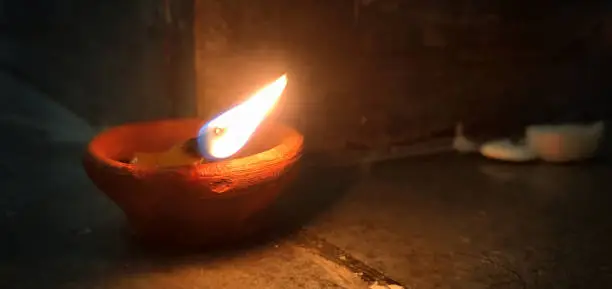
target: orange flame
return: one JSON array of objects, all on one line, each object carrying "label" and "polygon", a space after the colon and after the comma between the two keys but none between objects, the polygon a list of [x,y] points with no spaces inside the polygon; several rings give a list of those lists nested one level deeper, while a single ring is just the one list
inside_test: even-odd
[{"label": "orange flame", "polygon": [[286,74],[258,91],[244,102],[223,113],[210,121],[200,129],[199,145],[200,151],[204,156],[210,159],[222,159],[230,157],[239,151],[248,141],[259,125],[272,110],[283,92],[287,84],[287,77]]}]

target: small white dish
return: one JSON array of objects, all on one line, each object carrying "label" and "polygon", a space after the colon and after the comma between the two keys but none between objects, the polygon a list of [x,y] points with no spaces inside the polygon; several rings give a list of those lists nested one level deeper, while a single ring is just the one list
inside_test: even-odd
[{"label": "small white dish", "polygon": [[501,139],[497,140],[494,140],[483,143],[480,148],[480,153],[484,156],[488,158],[497,160],[513,162],[526,162],[535,160],[539,156],[528,146],[523,142],[513,142],[509,139]]}]

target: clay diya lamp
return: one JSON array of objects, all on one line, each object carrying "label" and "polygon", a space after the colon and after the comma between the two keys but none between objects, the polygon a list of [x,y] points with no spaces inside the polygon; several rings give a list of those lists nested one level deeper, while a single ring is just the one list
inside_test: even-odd
[{"label": "clay diya lamp", "polygon": [[[111,128],[97,135],[90,143],[84,161],[85,170],[96,186],[122,209],[131,228],[140,239],[165,244],[200,245],[239,239],[257,231],[256,216],[273,202],[295,175],[295,164],[300,159],[303,143],[303,136],[292,128],[279,123],[272,122],[260,125],[264,118],[284,89],[284,84],[281,90],[266,96],[259,93],[245,102],[209,122],[198,119],[174,119],[127,124]],[[189,156],[167,157],[176,153],[177,144],[193,143],[193,139],[198,140],[196,145],[207,158]],[[164,164],[129,162],[142,153],[149,156],[158,154],[158,160],[171,159]],[[259,111],[244,125],[245,117],[249,112]],[[245,132],[250,135],[240,137]]]}]

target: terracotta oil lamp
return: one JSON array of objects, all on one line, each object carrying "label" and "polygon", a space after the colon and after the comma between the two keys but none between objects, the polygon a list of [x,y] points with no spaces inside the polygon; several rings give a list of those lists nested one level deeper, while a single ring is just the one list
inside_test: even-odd
[{"label": "terracotta oil lamp", "polygon": [[[84,166],[88,175],[100,190],[122,209],[131,228],[140,239],[164,243],[174,243],[190,245],[200,245],[241,238],[256,231],[257,227],[253,222],[254,216],[269,206],[283,190],[295,174],[295,164],[300,159],[303,143],[303,136],[291,127],[278,123],[262,123],[283,92],[287,79],[283,76],[258,92],[243,103],[229,110],[208,122],[200,119],[174,119],[126,124],[111,128],[97,135],[90,143],[84,159]],[[180,156],[171,157],[177,147],[184,148],[192,144],[199,156],[186,151]],[[146,163],[134,161],[137,157],[155,159]]]}]

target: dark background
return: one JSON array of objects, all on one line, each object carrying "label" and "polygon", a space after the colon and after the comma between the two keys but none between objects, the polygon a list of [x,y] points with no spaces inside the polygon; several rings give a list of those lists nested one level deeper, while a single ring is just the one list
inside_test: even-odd
[{"label": "dark background", "polygon": [[171,92],[169,76],[177,73],[169,70],[166,59],[168,54],[165,43],[170,34],[162,17],[163,7],[161,1],[35,1],[6,1],[2,0],[2,24],[0,65],[3,71],[29,83],[33,88],[42,92],[59,105],[68,109],[94,126],[105,126],[130,121],[166,117],[177,113],[176,104],[190,99],[178,89]]},{"label": "dark background", "polygon": [[[463,121],[473,131],[490,132],[519,130],[524,125],[536,122],[587,121],[604,118],[610,113],[608,81],[610,25],[606,19],[611,7],[602,2],[568,1],[413,1],[387,0],[363,1],[356,13],[353,1],[262,1],[200,1],[203,6],[196,10],[196,43],[214,43],[213,48],[197,47],[198,61],[215,77],[198,75],[198,82],[207,88],[236,77],[239,64],[231,64],[234,70],[221,67],[215,60],[220,57],[239,59],[250,51],[284,51],[292,85],[285,98],[291,115],[313,144],[319,139],[322,146],[329,145],[335,137],[339,142],[358,142],[371,146],[408,142],[441,132],[449,132],[456,122]],[[232,95],[230,91],[214,90],[209,93],[208,98]]]},{"label": "dark background", "polygon": [[[607,75],[610,57],[610,5],[593,1],[420,1],[381,0],[362,1],[357,12],[353,1],[287,1],[269,0],[247,1],[199,1],[206,11],[195,9],[192,1],[116,1],[88,2],[67,0],[55,1],[2,1],[2,35],[0,64],[4,72],[27,82],[58,105],[64,107],[95,127],[162,117],[195,115],[196,102],[204,96],[195,94],[194,86],[210,87],[215,80],[195,78],[193,38],[208,41],[223,37],[225,45],[217,51],[199,47],[200,61],[205,68],[214,66],[206,60],[219,56],[237,58],[248,51],[282,51],[293,81],[287,97],[289,117],[312,139],[333,134],[340,139],[367,142],[373,138],[383,143],[406,141],[449,129],[458,121],[490,130],[538,121],[600,119],[609,115]],[[198,15],[206,20],[191,24]]]}]

